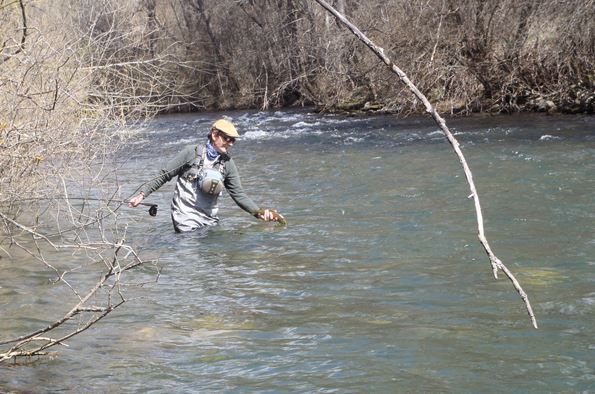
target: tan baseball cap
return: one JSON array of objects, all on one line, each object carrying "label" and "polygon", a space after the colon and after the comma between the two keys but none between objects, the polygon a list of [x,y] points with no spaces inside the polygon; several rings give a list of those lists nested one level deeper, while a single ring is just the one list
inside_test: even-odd
[{"label": "tan baseball cap", "polygon": [[213,123],[212,128],[217,129],[217,130],[222,132],[228,136],[231,137],[235,138],[239,138],[240,136],[235,127],[232,123],[224,119],[220,119]]}]

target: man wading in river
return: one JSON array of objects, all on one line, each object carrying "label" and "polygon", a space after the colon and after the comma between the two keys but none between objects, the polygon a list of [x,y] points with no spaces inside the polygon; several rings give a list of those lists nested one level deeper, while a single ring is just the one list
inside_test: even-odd
[{"label": "man wading in river", "polygon": [[188,145],[150,181],[142,185],[140,193],[129,200],[129,207],[136,207],[153,192],[177,175],[178,177],[171,205],[171,215],[175,232],[184,232],[191,231],[218,223],[218,198],[225,187],[236,204],[241,208],[259,219],[266,221],[277,221],[285,225],[285,219],[274,210],[259,208],[246,194],[242,188],[238,171],[233,159],[229,156],[229,151],[239,135],[234,125],[227,120],[221,119],[213,124],[205,145]]}]

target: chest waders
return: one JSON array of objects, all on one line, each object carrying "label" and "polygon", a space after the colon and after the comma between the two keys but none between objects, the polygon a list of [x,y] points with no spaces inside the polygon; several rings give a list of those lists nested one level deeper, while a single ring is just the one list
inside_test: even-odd
[{"label": "chest waders", "polygon": [[177,181],[171,205],[174,229],[178,232],[192,231],[202,227],[217,224],[219,220],[217,216],[218,210],[217,200],[224,187],[225,167],[225,162],[221,156],[213,163],[212,168],[205,168],[206,158],[206,149],[200,145],[196,147],[196,158],[188,165],[183,170]]}]

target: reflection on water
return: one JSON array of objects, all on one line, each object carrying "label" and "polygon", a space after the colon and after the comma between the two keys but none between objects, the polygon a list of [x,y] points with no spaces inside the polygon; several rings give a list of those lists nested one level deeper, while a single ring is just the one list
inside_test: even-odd
[{"label": "reflection on water", "polygon": [[[137,297],[91,331],[76,338],[58,359],[21,367],[0,367],[0,388],[12,390],[207,392],[211,391],[312,392],[416,392],[420,391],[481,392],[580,392],[592,389],[595,382],[595,344],[593,340],[595,223],[595,131],[593,118],[537,116],[490,117],[448,121],[470,163],[482,202],[487,236],[496,253],[516,275],[531,299],[541,329],[533,330],[522,303],[507,279],[493,280],[489,263],[477,241],[475,217],[466,182],[455,155],[430,119],[397,120],[387,117],[361,119],[317,115],[306,112],[231,113],[245,137],[233,148],[245,188],[260,205],[278,208],[290,222],[287,228],[255,221],[224,196],[221,225],[202,234],[174,234],[167,209],[174,184],[168,184],[150,198],[162,208],[155,218],[140,210],[127,210],[121,214],[132,222],[128,233],[147,255],[160,256],[161,275],[158,284],[132,290]],[[24,320],[41,325],[60,311],[60,289],[53,288],[47,280],[50,275],[21,256],[19,261],[0,259],[3,276],[0,288],[2,338],[19,333]],[[144,130],[136,131],[120,175],[131,191],[151,174],[156,162],[171,158],[185,144],[196,142],[197,129],[205,132],[217,114],[163,117]]]}]

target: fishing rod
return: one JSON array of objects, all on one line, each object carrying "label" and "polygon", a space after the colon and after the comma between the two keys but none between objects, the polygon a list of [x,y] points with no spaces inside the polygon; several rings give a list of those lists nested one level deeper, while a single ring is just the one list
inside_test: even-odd
[{"label": "fishing rod", "polygon": [[[72,200],[95,201],[99,201],[109,203],[114,202],[112,203],[128,204],[130,200],[119,200],[109,199],[95,198],[73,197],[68,198],[62,198],[65,200]],[[156,216],[158,209],[158,204],[149,203],[145,202],[141,202],[137,204],[150,207],[149,208],[148,212],[150,216]]]},{"label": "fishing rod", "polygon": [[[18,199],[22,201],[27,200],[65,200],[88,201],[98,201],[108,203],[128,204],[130,200],[122,200],[102,198],[84,197],[49,197],[45,198],[30,198]],[[158,204],[144,202],[140,202],[138,205],[148,206],[149,208],[148,212],[150,216],[156,216],[158,209]]]}]

